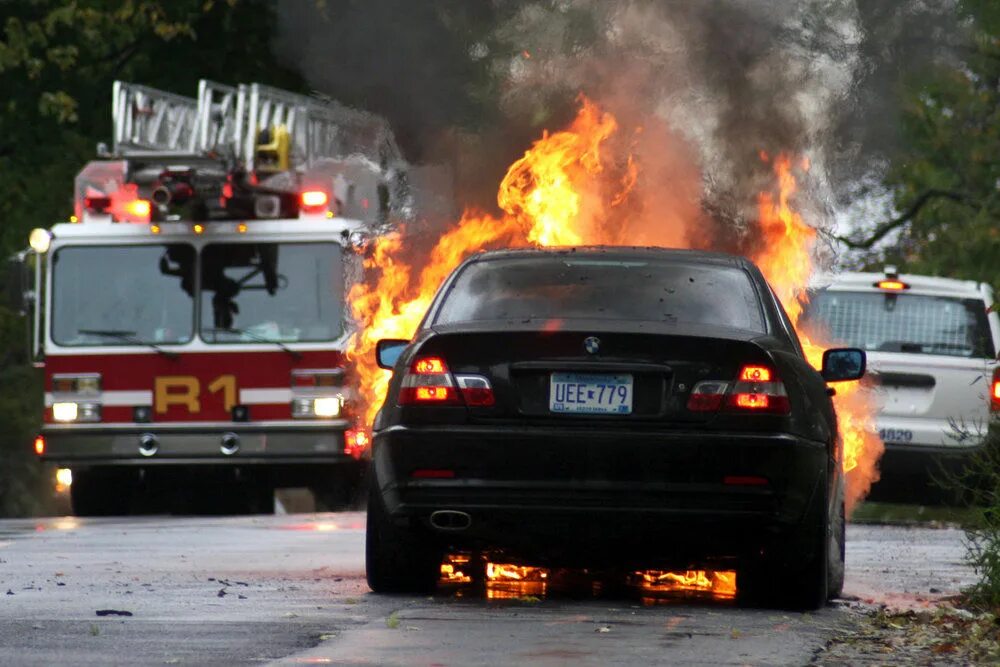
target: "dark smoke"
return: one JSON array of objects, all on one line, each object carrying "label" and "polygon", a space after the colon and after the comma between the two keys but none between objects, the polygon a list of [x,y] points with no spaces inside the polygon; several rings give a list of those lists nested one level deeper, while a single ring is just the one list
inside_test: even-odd
[{"label": "dark smoke", "polygon": [[[812,224],[829,229],[835,214],[897,147],[896,124],[902,83],[935,60],[953,58],[963,39],[953,0],[709,0],[703,1],[609,0],[488,1],[288,0],[279,4],[278,50],[319,91],[345,103],[383,114],[392,123],[409,158],[416,162],[444,162],[452,167],[454,194],[462,205],[493,206],[497,185],[506,168],[544,128],[557,128],[570,119],[581,91],[615,113],[627,133],[640,126],[657,139],[656,150],[677,152],[701,178],[701,209],[708,214],[687,235],[694,245],[743,250],[752,244],[755,195],[772,182],[770,166],[760,159],[760,151],[807,156],[812,166],[797,204]],[[675,158],[644,177],[689,181]],[[646,183],[649,187],[669,188],[670,181]]]}]

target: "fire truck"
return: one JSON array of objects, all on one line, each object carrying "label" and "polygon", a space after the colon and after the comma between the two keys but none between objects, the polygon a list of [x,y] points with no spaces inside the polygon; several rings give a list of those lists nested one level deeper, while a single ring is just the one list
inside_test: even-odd
[{"label": "fire truck", "polygon": [[117,81],[112,92],[114,144],[97,146],[100,159],[86,165],[74,182],[74,214],[68,222],[32,231],[27,263],[33,276],[31,319],[33,356],[44,369],[44,424],[33,446],[40,460],[72,471],[71,503],[77,515],[106,515],[155,511],[227,513],[272,511],[275,487],[308,487],[327,508],[348,502],[369,437],[352,413],[354,394],[346,369],[345,348],[352,331],[346,295],[363,270],[356,249],[407,214],[406,169],[389,127],[382,119],[336,103],[255,84],[229,86],[201,80],[197,99]]}]

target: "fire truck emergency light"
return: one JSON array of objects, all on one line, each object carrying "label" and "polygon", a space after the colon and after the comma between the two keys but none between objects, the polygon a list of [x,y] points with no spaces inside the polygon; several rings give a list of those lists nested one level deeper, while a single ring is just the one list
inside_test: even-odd
[{"label": "fire truck emergency light", "polygon": [[320,190],[311,190],[302,192],[300,198],[303,209],[314,212],[322,209],[326,207],[329,200],[328,194],[324,191]]}]

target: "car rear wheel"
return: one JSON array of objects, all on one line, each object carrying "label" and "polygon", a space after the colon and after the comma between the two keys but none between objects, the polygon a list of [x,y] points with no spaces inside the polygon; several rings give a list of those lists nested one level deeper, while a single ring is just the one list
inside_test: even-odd
[{"label": "car rear wheel", "polygon": [[838,597],[842,594],[845,576],[846,528],[846,515],[844,497],[844,480],[841,474],[838,484],[836,501],[834,507],[834,515],[830,529],[831,538],[828,542],[829,557],[827,594],[827,598],[831,600]]},{"label": "car rear wheel", "polygon": [[375,480],[369,487],[366,535],[366,574],[369,587],[376,593],[425,593],[432,592],[440,575],[441,552],[411,528],[396,525],[388,513]]},{"label": "car rear wheel", "polygon": [[824,606],[828,598],[831,581],[830,564],[833,538],[830,532],[829,495],[826,484],[822,482],[808,514],[797,531],[765,557],[744,567],[739,573],[737,583],[740,600],[751,605],[796,610],[813,610]]}]

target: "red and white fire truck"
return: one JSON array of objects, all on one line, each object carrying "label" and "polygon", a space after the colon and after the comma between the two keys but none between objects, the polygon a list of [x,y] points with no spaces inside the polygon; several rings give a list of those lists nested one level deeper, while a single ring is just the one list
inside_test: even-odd
[{"label": "red and white fire truck", "polygon": [[385,121],[334,103],[254,84],[231,87],[202,80],[196,100],[120,81],[113,88],[114,145],[97,147],[102,159],[88,164],[75,180],[75,214],[70,221],[31,232],[35,280],[33,318],[34,353],[45,374],[44,424],[34,446],[41,460],[72,470],[71,501],[77,515],[97,515],[149,511],[233,512],[272,511],[275,487],[310,487],[328,507],[348,500],[368,435],[351,417],[352,391],[345,367],[345,346],[352,331],[346,294],[362,271],[355,247],[384,229],[406,210],[405,166]]}]

